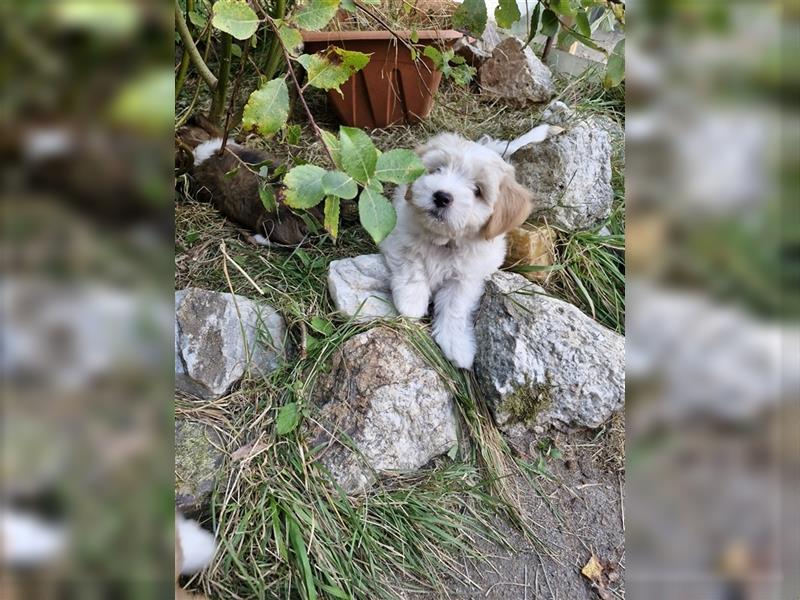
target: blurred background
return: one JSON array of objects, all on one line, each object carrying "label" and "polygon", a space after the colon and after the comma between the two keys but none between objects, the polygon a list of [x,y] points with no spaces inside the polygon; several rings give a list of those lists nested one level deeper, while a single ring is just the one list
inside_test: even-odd
[{"label": "blurred background", "polygon": [[[798,77],[798,8],[795,2],[631,1],[627,48],[627,349],[628,371],[626,533],[629,598],[743,599],[797,599],[800,592],[800,327],[800,246]],[[0,126],[3,272],[1,280],[2,469],[0,495],[2,598],[172,596],[173,328],[173,6],[166,1],[118,0],[5,1],[1,4],[3,57]]]},{"label": "blurred background", "polygon": [[800,360],[800,228],[798,200],[798,4],[775,2],[709,2],[632,2],[628,5],[626,157],[627,232],[627,485],[626,514],[627,593],[633,598],[742,599],[798,598],[800,569],[799,478]]},{"label": "blurred background", "polygon": [[2,107],[0,125],[3,272],[0,279],[2,336],[2,469],[0,493],[1,598],[167,598],[173,595],[173,326],[172,159],[173,89],[173,9],[169,2],[115,0],[11,1],[0,2]]}]

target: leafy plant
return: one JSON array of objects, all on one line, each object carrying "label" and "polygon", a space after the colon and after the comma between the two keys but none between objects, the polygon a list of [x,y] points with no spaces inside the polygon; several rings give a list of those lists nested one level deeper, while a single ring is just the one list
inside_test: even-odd
[{"label": "leafy plant", "polygon": [[[319,128],[303,96],[309,87],[340,92],[340,86],[369,63],[369,54],[332,46],[314,54],[301,53],[302,30],[320,30],[326,27],[341,8],[350,13],[362,11],[381,24],[372,11],[376,0],[302,0],[276,0],[268,3],[258,0],[176,0],[176,28],[184,49],[176,80],[176,95],[181,90],[190,62],[212,92],[211,121],[220,121],[226,99],[230,98],[224,122],[223,146],[231,129],[237,92],[244,73],[250,63],[264,65],[260,85],[250,93],[241,113],[241,128],[267,138],[280,133],[287,144],[297,144],[301,128],[288,122],[291,113],[290,90],[293,86],[313,131],[325,148],[330,163],[327,168],[319,165],[298,165],[288,171],[284,177],[285,194],[274,194],[275,174],[261,173],[260,199],[267,210],[274,210],[281,201],[295,210],[306,210],[323,203],[324,227],[334,240],[338,237],[342,201],[357,201],[360,223],[377,244],[386,237],[395,225],[397,215],[383,192],[383,183],[409,184],[425,170],[415,155],[409,150],[395,150],[382,154],[363,131],[342,126],[338,137]],[[624,3],[620,0],[537,0],[530,15],[528,43],[538,31],[551,40],[557,36],[561,42],[575,40],[606,54],[592,39],[590,12],[602,8],[624,27]],[[408,44],[414,59],[425,55],[444,76],[461,85],[469,83],[476,71],[451,49],[421,46],[415,29]],[[465,0],[452,14],[452,26],[480,37],[488,21],[485,0]],[[609,57],[604,86],[615,87],[624,80],[624,41],[619,42]],[[500,0],[493,14],[499,26],[508,28],[522,18],[516,0]],[[214,30],[222,43],[217,53],[219,67],[215,75],[205,63]],[[205,55],[201,55],[190,29],[195,26],[206,39]],[[234,56],[240,62],[232,93],[227,90]],[[300,66],[307,75],[302,86],[295,70]],[[249,58],[249,52],[262,51],[257,61]],[[276,77],[282,61],[286,71]],[[192,104],[182,118],[188,117]]]},{"label": "leafy plant", "polygon": [[383,183],[407,184],[412,182],[425,170],[418,157],[411,150],[397,149],[382,153],[376,148],[367,134],[359,129],[342,126],[338,138],[329,133],[325,138],[333,158],[335,170],[326,170],[314,165],[299,165],[290,170],[283,181],[286,186],[286,204],[294,208],[311,208],[325,199],[324,210],[324,227],[335,239],[338,234],[340,201],[355,199],[358,194],[359,221],[377,245],[394,227],[396,220],[394,208],[383,194]]}]

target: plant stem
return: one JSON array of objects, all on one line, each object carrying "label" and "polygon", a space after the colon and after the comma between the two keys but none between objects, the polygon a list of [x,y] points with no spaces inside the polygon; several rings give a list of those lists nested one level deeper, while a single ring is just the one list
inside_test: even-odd
[{"label": "plant stem", "polygon": [[268,17],[268,20],[273,30],[275,36],[283,53],[288,72],[297,91],[300,101],[303,106],[309,121],[317,137],[321,143],[329,159],[332,166],[336,166],[334,159],[322,135],[322,131],[317,124],[309,107],[303,95],[303,89],[298,80],[293,67],[291,58],[287,49],[280,38],[277,27],[273,19]]},{"label": "plant stem", "polygon": [[[189,53],[184,49],[175,82],[175,97],[177,98],[183,87],[188,70],[190,59]],[[194,9],[194,0],[187,0],[186,7],[187,5],[187,13]]]},{"label": "plant stem", "polygon": [[542,53],[540,58],[542,62],[545,62],[548,56],[553,45],[555,35],[554,37],[553,35],[547,37]]},{"label": "plant stem", "polygon": [[222,33],[223,49],[219,64],[218,83],[209,113],[209,118],[215,125],[219,123],[225,103],[230,72],[233,40],[231,34]]},{"label": "plant stem", "polygon": [[179,35],[184,46],[184,52],[188,53],[189,57],[200,75],[212,91],[216,89],[218,82],[216,77],[210,70],[201,56],[192,38],[183,14],[180,8],[178,0],[175,0],[175,20]]},{"label": "plant stem", "polygon": [[[273,32],[273,37],[269,48],[265,65],[265,76],[268,80],[273,78],[280,64],[280,61],[283,56],[281,50],[277,32]],[[282,19],[286,13],[286,0],[277,0],[271,16],[276,19]]]},{"label": "plant stem", "polygon": [[240,67],[236,79],[235,79],[226,115],[222,140],[222,141],[219,153],[221,156],[225,149],[230,129],[231,116],[245,68],[247,64],[247,60],[250,48],[250,39],[248,39],[240,61]]}]

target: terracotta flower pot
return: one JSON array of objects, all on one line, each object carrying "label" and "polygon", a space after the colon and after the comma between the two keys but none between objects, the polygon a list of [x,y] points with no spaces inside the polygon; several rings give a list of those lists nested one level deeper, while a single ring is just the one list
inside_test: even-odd
[{"label": "terracotta flower pot", "polygon": [[[329,101],[341,121],[347,125],[365,128],[380,128],[396,124],[418,122],[429,115],[433,104],[433,99],[441,79],[441,72],[435,69],[431,60],[420,55],[416,62],[412,59],[410,50],[396,39],[389,31],[333,31],[329,32],[303,32],[306,53],[318,52],[332,45],[345,49],[371,54],[370,61],[366,67],[355,74],[341,86],[341,96],[335,89],[328,92]],[[425,30],[418,32],[420,42],[431,44],[437,41],[451,44],[464,34],[453,30]],[[411,31],[396,32],[403,38],[410,39]]]}]

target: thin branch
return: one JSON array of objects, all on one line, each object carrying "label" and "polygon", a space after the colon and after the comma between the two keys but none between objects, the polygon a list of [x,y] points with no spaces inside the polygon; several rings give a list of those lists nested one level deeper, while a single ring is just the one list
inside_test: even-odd
[{"label": "thin branch", "polygon": [[303,89],[299,82],[294,70],[289,52],[278,33],[278,29],[273,19],[268,17],[271,26],[278,41],[286,62],[288,71],[298,94],[300,101],[303,106],[310,123],[317,137],[321,143],[331,163],[335,167],[336,163],[330,150],[325,142],[322,132],[317,124],[307,103],[303,95]]},{"label": "thin branch", "polygon": [[184,51],[189,53],[189,57],[197,69],[199,74],[207,84],[211,90],[215,90],[217,86],[217,79],[207,66],[200,54],[192,38],[182,12],[180,8],[178,0],[175,0],[175,20],[179,35],[184,46]]},{"label": "thin branch", "polygon": [[380,16],[357,0],[354,0],[354,3],[357,8],[371,17],[381,26],[388,31],[399,41],[411,51],[414,47],[404,38],[394,31],[390,25]]},{"label": "thin branch", "polygon": [[232,58],[233,37],[227,33],[222,33],[223,49],[219,64],[218,84],[216,88],[209,113],[209,118],[216,126],[221,117],[225,104],[230,73],[230,69]]},{"label": "thin branch", "polygon": [[226,115],[222,140],[219,154],[221,155],[224,152],[229,133],[231,116],[235,102],[237,98],[240,85],[247,62],[249,51],[251,46],[250,42],[250,38],[248,38],[243,54],[240,60],[240,68],[238,73],[232,90],[228,108]]}]

